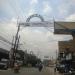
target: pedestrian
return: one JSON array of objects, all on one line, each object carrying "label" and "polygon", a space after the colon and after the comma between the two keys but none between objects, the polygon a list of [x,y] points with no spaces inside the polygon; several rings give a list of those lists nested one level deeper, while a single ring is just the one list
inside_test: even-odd
[{"label": "pedestrian", "polygon": [[54,72],[56,72],[56,66],[54,69]]}]

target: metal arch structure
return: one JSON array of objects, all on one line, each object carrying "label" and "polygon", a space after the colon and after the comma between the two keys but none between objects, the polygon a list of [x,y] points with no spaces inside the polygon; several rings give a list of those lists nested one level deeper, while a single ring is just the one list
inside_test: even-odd
[{"label": "metal arch structure", "polygon": [[26,21],[27,22],[28,22],[32,19],[31,18],[37,17],[40,18],[41,21],[44,22],[44,18],[40,15],[38,14],[34,14],[30,16],[29,16]]},{"label": "metal arch structure", "polygon": [[[19,25],[17,26],[30,27],[54,27],[53,24],[53,22],[47,21],[45,21],[43,17],[41,15],[37,14],[32,14],[34,15],[29,16],[26,20],[25,22],[19,22]],[[42,21],[38,22],[38,21],[31,22],[29,21],[33,18],[36,17],[40,19]]]}]

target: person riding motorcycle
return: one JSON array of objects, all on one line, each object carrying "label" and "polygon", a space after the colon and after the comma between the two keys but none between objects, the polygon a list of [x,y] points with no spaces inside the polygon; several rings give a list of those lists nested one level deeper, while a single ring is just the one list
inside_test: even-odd
[{"label": "person riding motorcycle", "polygon": [[38,69],[40,70],[38,71],[41,71],[43,67],[42,63],[39,63]]},{"label": "person riding motorcycle", "polygon": [[18,63],[15,63],[14,66],[14,72],[17,73],[19,72],[20,67]]}]

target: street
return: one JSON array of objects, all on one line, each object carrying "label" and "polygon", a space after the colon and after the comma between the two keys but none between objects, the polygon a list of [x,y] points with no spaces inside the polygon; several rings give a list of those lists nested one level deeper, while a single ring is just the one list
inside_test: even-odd
[{"label": "street", "polygon": [[57,73],[59,72],[54,73],[54,69],[49,67],[44,67],[40,73],[37,68],[21,68],[20,72],[16,74],[13,72],[14,71],[10,69],[6,70],[0,70],[0,75],[64,75],[62,74]]}]

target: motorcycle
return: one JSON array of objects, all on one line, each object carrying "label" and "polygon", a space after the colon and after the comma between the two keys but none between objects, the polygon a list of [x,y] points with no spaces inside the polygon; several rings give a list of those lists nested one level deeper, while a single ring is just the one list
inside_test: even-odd
[{"label": "motorcycle", "polygon": [[71,68],[69,71],[64,73],[64,75],[75,75],[75,70]]}]

